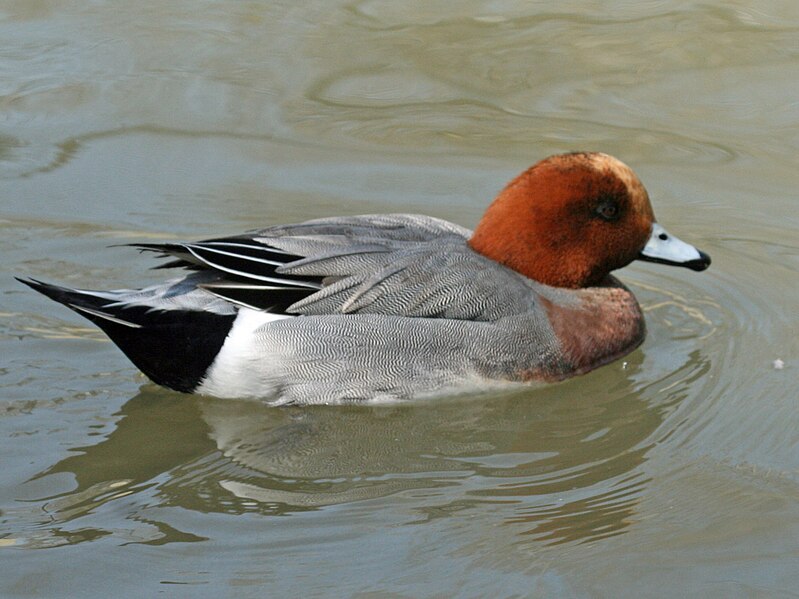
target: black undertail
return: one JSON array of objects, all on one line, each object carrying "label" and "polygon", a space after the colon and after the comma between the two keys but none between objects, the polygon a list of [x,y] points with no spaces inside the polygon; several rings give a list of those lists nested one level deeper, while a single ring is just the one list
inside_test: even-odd
[{"label": "black undertail", "polygon": [[221,314],[204,311],[176,310],[160,310],[145,306],[119,306],[112,300],[83,291],[58,286],[31,279],[17,279],[21,282],[50,298],[70,308],[102,329],[109,337],[142,372],[155,383],[177,391],[191,393],[199,386],[222,346],[238,314]]}]

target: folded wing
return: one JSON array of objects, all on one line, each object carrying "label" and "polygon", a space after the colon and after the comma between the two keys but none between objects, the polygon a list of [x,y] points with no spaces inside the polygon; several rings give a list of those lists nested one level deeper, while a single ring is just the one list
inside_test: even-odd
[{"label": "folded wing", "polygon": [[243,236],[181,244],[142,244],[137,247],[176,258],[164,266],[216,271],[220,278],[200,287],[233,303],[271,312],[313,315],[357,313],[474,320],[491,320],[528,310],[534,294],[530,294],[531,281],[474,252],[466,243],[471,231],[442,220],[418,215],[369,215],[320,219],[298,224],[271,227]]}]

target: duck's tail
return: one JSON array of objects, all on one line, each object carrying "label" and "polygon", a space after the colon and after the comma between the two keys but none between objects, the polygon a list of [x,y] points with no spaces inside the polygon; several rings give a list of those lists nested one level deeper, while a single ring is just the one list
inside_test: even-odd
[{"label": "duck's tail", "polygon": [[155,306],[140,302],[131,302],[129,298],[139,292],[121,291],[92,291],[67,288],[32,279],[16,278],[21,282],[48,297],[70,308],[102,329],[136,366],[155,383],[178,391],[190,393],[197,389],[223,345],[237,315],[236,308],[225,312],[194,309],[189,306]]}]

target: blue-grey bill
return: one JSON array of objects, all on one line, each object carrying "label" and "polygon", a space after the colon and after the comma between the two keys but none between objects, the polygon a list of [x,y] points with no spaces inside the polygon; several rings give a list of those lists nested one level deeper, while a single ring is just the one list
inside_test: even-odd
[{"label": "blue-grey bill", "polygon": [[684,267],[697,271],[702,271],[710,267],[711,261],[710,256],[667,232],[660,224],[654,222],[651,235],[647,243],[639,255],[638,259],[646,261]]}]

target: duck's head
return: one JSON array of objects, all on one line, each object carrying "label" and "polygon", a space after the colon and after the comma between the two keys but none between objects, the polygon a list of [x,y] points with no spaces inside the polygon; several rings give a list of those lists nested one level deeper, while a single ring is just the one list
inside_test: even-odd
[{"label": "duck's head", "polygon": [[581,152],[553,156],[540,161],[509,183],[487,210],[469,242],[476,251],[537,281],[556,287],[580,288],[600,284],[610,272],[639,259],[703,270],[711,264],[709,256],[668,233],[656,222],[646,189],[628,166],[608,154]]}]

